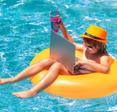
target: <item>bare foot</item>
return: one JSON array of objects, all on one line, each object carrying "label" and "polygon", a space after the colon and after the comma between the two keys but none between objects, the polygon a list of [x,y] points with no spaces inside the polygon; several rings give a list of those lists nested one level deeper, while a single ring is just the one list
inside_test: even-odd
[{"label": "bare foot", "polygon": [[12,81],[12,78],[0,78],[0,84],[4,84],[8,83]]},{"label": "bare foot", "polygon": [[21,98],[28,98],[33,96],[37,94],[38,93],[30,90],[28,90],[26,91],[17,92],[11,93],[14,95]]}]

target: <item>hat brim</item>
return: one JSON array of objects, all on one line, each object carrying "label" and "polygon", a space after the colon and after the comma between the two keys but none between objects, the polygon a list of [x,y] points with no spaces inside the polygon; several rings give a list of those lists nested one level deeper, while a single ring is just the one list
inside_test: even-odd
[{"label": "hat brim", "polygon": [[107,43],[107,40],[99,40],[91,37],[84,34],[79,35],[83,38],[88,38],[96,41],[101,42],[105,44]]}]

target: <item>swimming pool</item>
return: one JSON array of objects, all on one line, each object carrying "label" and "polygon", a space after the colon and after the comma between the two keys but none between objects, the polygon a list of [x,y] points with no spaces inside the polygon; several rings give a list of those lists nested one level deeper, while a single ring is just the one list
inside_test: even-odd
[{"label": "swimming pool", "polygon": [[[0,0],[0,58],[0,77],[11,77],[16,75],[22,70],[27,67],[32,59],[37,53],[46,48],[49,47],[50,35],[50,29],[49,14],[50,10],[54,9],[58,7],[61,13],[61,15],[65,24],[68,29],[69,33],[73,36],[76,41],[81,43],[82,41],[79,36],[79,35],[83,33],[87,27],[91,24],[95,24],[103,27],[109,31],[108,38],[109,41],[108,46],[108,52],[116,58],[117,58],[117,40],[116,38],[117,34],[116,30],[117,24],[117,0],[83,0],[85,1],[79,0],[56,0],[56,2],[53,0]],[[0,112],[46,112],[44,111],[53,112],[82,112],[80,111],[87,112],[117,112],[117,93],[106,97],[95,99],[67,99],[60,97],[53,96],[44,92],[42,92],[35,97],[23,100],[11,95],[12,92],[17,91],[29,89],[32,85],[28,79],[17,83],[4,85],[0,86]]]}]

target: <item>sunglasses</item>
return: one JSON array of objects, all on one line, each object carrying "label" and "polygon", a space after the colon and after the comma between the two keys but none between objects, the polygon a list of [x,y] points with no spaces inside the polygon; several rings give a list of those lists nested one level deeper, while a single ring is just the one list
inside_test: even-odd
[{"label": "sunglasses", "polygon": [[84,44],[89,47],[94,47],[99,46],[99,43],[96,41],[91,39],[83,38]]}]

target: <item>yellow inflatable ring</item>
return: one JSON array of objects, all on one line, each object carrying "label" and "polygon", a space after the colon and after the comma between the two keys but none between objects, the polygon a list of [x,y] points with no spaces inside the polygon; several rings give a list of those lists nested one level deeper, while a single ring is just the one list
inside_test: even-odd
[{"label": "yellow inflatable ring", "polygon": [[[66,75],[60,74],[59,76],[54,83],[50,85],[47,89],[43,90],[54,95],[61,96],[69,98],[96,98],[108,95],[112,93],[117,92],[117,60],[114,60],[111,66],[110,71],[108,74],[98,73],[94,73],[83,75]],[[34,64],[40,61],[41,60],[49,57],[49,49],[46,49],[44,50],[35,56],[33,60],[32,60],[30,65]],[[34,84],[40,83],[39,82],[43,76],[47,74],[48,70],[43,70],[43,71],[30,78],[31,82]],[[76,52],[76,56],[79,55],[81,56],[82,54],[77,51]]]}]

